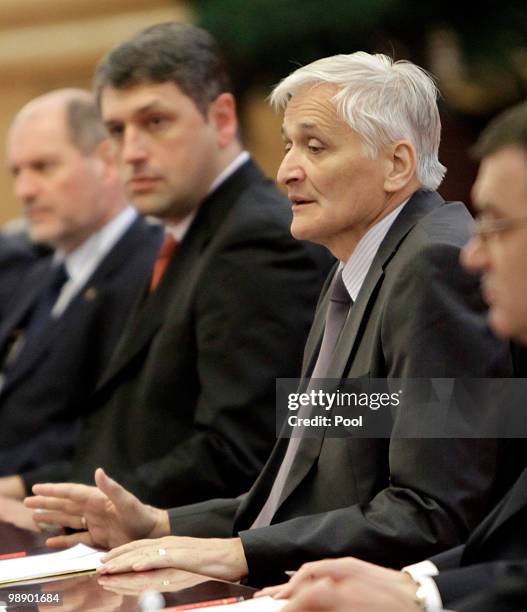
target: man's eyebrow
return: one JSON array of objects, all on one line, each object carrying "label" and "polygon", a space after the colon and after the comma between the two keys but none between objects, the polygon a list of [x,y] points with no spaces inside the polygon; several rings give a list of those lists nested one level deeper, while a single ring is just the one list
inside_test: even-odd
[{"label": "man's eyebrow", "polygon": [[[148,103],[138,108],[133,110],[133,115],[142,115],[146,114],[151,111],[156,110],[163,110],[164,107],[162,101],[158,100],[153,101]],[[114,118],[110,116],[105,121],[106,125],[107,124],[119,122],[122,120],[119,118]]]},{"label": "man's eyebrow", "polygon": [[[312,122],[302,122],[298,124],[298,128],[302,131],[309,131],[316,130],[320,129],[316,126],[318,125]],[[281,131],[283,137],[286,138],[287,136],[286,130],[284,126],[282,126]]]}]

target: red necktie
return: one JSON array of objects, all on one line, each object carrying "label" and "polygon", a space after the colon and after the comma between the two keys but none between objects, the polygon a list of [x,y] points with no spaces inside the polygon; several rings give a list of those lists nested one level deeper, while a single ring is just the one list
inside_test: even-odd
[{"label": "red necktie", "polygon": [[167,233],[159,251],[156,261],[154,263],[150,283],[150,292],[155,291],[163,275],[171,257],[174,251],[177,246],[177,242],[171,234]]}]

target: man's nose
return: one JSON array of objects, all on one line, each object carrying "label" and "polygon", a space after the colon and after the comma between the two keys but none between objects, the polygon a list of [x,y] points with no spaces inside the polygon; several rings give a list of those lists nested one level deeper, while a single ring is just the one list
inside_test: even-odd
[{"label": "man's nose", "polygon": [[129,164],[136,164],[145,161],[148,156],[148,146],[145,137],[140,132],[140,131],[133,128],[127,128],[123,136],[123,143],[121,153],[123,162]]},{"label": "man's nose", "polygon": [[474,273],[484,272],[488,267],[488,258],[487,249],[482,239],[478,236],[474,236],[465,246],[461,251],[460,260],[463,267],[467,270]]},{"label": "man's nose", "polygon": [[286,153],[278,170],[277,175],[277,181],[281,186],[285,187],[294,182],[302,181],[305,177],[305,172],[300,160],[299,156],[295,154],[293,150],[291,150]]},{"label": "man's nose", "polygon": [[28,172],[24,171],[20,171],[15,180],[14,189],[15,196],[22,202],[29,203],[35,199],[39,192],[38,180]]}]

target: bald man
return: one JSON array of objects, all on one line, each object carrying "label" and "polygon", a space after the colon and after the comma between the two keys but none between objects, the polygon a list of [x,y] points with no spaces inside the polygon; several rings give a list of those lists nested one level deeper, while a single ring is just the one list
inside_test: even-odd
[{"label": "bald man", "polygon": [[8,134],[7,157],[16,196],[23,205],[30,239],[53,247],[55,253],[37,264],[18,287],[10,302],[9,312],[0,324],[0,474],[0,494],[20,499],[26,493],[23,476],[45,463],[69,459],[77,438],[78,421],[87,409],[86,401],[111,354],[129,310],[149,276],[162,238],[159,228],[146,224],[128,204],[121,186],[112,146],[91,94],[83,90],[64,89],[48,93],[29,102],[15,117]]}]

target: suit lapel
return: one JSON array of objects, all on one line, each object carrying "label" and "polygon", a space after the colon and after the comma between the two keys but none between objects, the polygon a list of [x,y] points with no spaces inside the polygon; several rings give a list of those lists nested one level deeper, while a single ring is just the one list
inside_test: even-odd
[{"label": "suit lapel", "polygon": [[198,261],[203,247],[205,236],[187,236],[174,253],[155,292],[150,294],[146,285],[142,298],[137,304],[127,323],[110,363],[97,388],[103,387],[110,380],[138,354],[149,343],[165,320],[172,304],[179,303],[187,285],[194,281]]},{"label": "suit lapel", "polygon": [[[436,192],[417,191],[409,200],[389,230],[379,248],[345,324],[331,360],[326,378],[340,380],[350,368],[364,328],[368,321],[369,315],[384,277],[384,270],[404,239],[420,218],[444,202]],[[319,457],[325,433],[320,432],[316,438],[305,438],[301,440],[281,497],[279,507],[303,480]],[[306,346],[305,367],[304,373],[311,371],[314,366],[323,335],[325,319],[329,300],[329,290],[327,290],[318,307]]]}]

